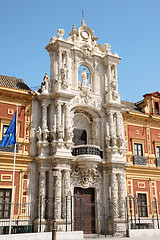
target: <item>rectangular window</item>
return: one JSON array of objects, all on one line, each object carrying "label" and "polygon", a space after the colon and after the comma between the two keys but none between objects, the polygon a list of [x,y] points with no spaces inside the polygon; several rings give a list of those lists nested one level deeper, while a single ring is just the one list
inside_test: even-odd
[{"label": "rectangular window", "polygon": [[156,115],[159,115],[159,103],[157,102],[155,102],[155,111]]},{"label": "rectangular window", "polygon": [[10,214],[11,198],[11,194],[12,190],[10,189],[0,189],[0,219],[10,218]]},{"label": "rectangular window", "polygon": [[134,143],[134,155],[137,156],[143,156],[142,144]]},{"label": "rectangular window", "polygon": [[146,194],[144,193],[138,193],[138,213],[140,217],[148,217],[147,208],[147,201]]},{"label": "rectangular window", "polygon": [[160,158],[160,146],[156,146],[156,150],[157,158]]},{"label": "rectangular window", "polygon": [[7,125],[3,125],[3,137],[5,135],[7,130],[9,126]]}]

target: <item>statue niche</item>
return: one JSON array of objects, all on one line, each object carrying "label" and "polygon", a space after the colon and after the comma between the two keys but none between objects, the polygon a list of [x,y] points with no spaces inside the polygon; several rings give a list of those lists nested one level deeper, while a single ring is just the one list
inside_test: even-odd
[{"label": "statue niche", "polygon": [[78,87],[78,88],[81,92],[81,97],[89,97],[90,99],[91,95],[91,88],[90,77],[90,73],[88,68],[84,66],[80,66],[79,69]]}]

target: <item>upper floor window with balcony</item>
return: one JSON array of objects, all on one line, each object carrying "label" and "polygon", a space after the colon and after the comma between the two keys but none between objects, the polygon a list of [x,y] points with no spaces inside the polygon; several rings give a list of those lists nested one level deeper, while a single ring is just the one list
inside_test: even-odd
[{"label": "upper floor window with balcony", "polygon": [[157,102],[155,102],[155,111],[156,115],[159,115],[159,103]]},{"label": "upper floor window with balcony", "polygon": [[143,156],[143,148],[142,144],[138,143],[134,143],[134,159],[133,157],[134,161],[134,164],[141,165],[146,165],[147,163],[146,158],[147,157]]},{"label": "upper floor window with balcony", "polygon": [[142,144],[134,143],[134,155],[139,156],[143,156]]}]

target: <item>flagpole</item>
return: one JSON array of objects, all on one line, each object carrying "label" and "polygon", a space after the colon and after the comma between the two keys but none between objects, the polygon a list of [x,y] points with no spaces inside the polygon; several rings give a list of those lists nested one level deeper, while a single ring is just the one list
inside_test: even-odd
[{"label": "flagpole", "polygon": [[[13,204],[14,190],[14,186],[15,172],[15,168],[16,154],[16,144],[15,142],[14,151],[14,161],[13,172],[12,185],[12,189],[11,202],[10,217],[9,233],[10,235],[11,233],[11,228],[12,222],[12,218]],[[17,139],[17,127],[18,113],[18,106],[17,106],[16,121],[16,141]]]}]

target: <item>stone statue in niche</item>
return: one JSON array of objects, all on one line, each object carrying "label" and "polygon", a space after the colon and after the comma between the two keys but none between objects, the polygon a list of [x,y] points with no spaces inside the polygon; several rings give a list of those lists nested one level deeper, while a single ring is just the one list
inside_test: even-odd
[{"label": "stone statue in niche", "polygon": [[38,130],[36,136],[37,134],[38,141],[42,141],[42,131],[40,126],[38,126]]},{"label": "stone statue in niche", "polygon": [[86,87],[88,82],[88,76],[86,72],[86,70],[85,68],[81,74],[82,86],[82,87]]},{"label": "stone statue in niche", "polygon": [[[90,99],[91,95],[90,97],[91,93],[90,95],[91,89],[91,85],[89,84],[88,83],[88,79],[89,75],[87,73],[85,68],[81,74],[81,82],[79,82],[79,86],[78,87],[81,91],[81,97],[86,97],[88,98],[89,97]],[[88,86],[86,85],[88,84]]]},{"label": "stone statue in niche", "polygon": [[61,76],[62,82],[62,86],[64,89],[68,88],[68,70],[66,66],[66,64],[64,64],[64,66],[61,70]]}]

